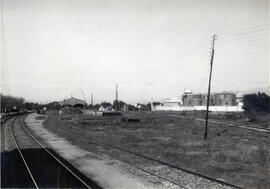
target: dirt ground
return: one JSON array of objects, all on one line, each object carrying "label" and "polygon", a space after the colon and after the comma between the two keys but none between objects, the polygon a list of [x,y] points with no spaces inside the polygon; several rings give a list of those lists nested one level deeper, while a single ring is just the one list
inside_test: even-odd
[{"label": "dirt ground", "polygon": [[125,112],[123,117],[140,119],[140,122],[125,122],[118,118],[113,118],[80,114],[59,116],[58,112],[48,112],[49,117],[44,125],[49,130],[73,143],[83,149],[90,150],[88,144],[89,140],[94,139],[118,146],[151,157],[164,161],[177,166],[225,181],[244,188],[269,188],[269,161],[270,141],[269,134],[242,129],[212,124],[209,125],[209,136],[207,141],[203,140],[204,123],[195,120],[173,117],[169,117],[169,115],[181,113],[169,112]]}]

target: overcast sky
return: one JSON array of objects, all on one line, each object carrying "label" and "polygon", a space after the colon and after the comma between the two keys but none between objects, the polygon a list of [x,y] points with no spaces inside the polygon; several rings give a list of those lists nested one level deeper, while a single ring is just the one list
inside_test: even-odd
[{"label": "overcast sky", "polygon": [[119,98],[129,103],[144,102],[182,95],[184,89],[190,89],[196,92],[207,92],[209,69],[209,52],[212,34],[217,34],[216,49],[213,72],[212,91],[243,91],[253,89],[269,87],[269,0],[140,0],[2,0],[2,10],[1,51],[2,55],[1,72],[1,87],[2,93],[22,97],[30,101],[44,102],[63,99],[72,96],[82,99],[82,89],[89,104],[90,92],[94,93],[95,102],[112,101],[115,97],[115,83],[119,85]]}]

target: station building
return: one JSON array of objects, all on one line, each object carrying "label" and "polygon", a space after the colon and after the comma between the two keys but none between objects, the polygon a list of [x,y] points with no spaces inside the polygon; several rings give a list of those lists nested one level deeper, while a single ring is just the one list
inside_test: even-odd
[{"label": "station building", "polygon": [[86,106],[86,102],[80,99],[79,99],[72,97],[68,99],[64,99],[64,100],[59,102],[60,105],[64,107],[77,107],[82,108]]},{"label": "station building", "polygon": [[182,101],[181,98],[175,97],[173,98],[167,98],[163,103],[164,106],[177,106],[182,105]]}]

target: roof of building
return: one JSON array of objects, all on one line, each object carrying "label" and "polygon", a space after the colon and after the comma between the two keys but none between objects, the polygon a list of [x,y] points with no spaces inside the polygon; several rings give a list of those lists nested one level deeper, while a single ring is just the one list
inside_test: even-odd
[{"label": "roof of building", "polygon": [[180,102],[181,104],[182,100],[181,99],[177,97],[175,97],[171,98],[165,99],[164,103],[179,103]]},{"label": "roof of building", "polygon": [[[218,95],[231,94],[235,94],[235,95],[237,94],[233,92],[229,92],[223,91],[225,92],[214,92],[209,94],[212,95]],[[207,95],[207,93],[191,93],[189,94],[183,94],[187,96],[204,95]]]},{"label": "roof of building", "polygon": [[75,98],[71,97],[73,98],[65,99],[64,100],[59,102],[60,105],[68,105],[72,106],[79,105],[86,105],[86,102],[80,99]]}]

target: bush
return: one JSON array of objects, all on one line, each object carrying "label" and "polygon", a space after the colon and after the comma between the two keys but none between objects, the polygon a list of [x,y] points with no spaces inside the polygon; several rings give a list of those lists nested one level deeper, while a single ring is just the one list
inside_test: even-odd
[{"label": "bush", "polygon": [[8,96],[1,94],[1,99],[0,97],[1,105],[1,112],[18,112],[19,110],[23,110],[24,108],[24,99],[22,98],[15,97],[7,95]]},{"label": "bush", "polygon": [[270,99],[268,95],[264,93],[260,93],[260,92],[257,94],[247,94],[243,96],[243,109],[247,112],[263,112],[267,113],[270,112]]}]

